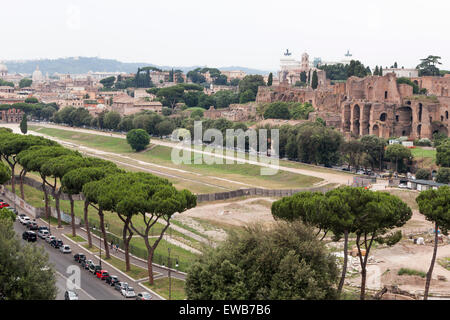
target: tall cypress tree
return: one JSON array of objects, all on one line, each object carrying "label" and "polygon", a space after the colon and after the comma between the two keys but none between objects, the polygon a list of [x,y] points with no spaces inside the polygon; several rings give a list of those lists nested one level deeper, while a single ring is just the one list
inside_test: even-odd
[{"label": "tall cypress tree", "polygon": [[375,68],[375,70],[373,74],[375,75],[379,75],[379,70],[377,65]]},{"label": "tall cypress tree", "polygon": [[271,72],[268,77],[268,79],[267,86],[271,86],[273,81],[273,75]]},{"label": "tall cypress tree", "polygon": [[379,73],[380,76],[384,75],[383,74],[382,70],[383,72],[382,66],[380,66]]},{"label": "tall cypress tree", "polygon": [[314,89],[316,89],[318,86],[318,78],[317,71],[314,71],[312,77],[311,87]]},{"label": "tall cypress tree", "polygon": [[28,115],[24,114],[22,120],[20,124],[20,129],[23,134],[26,134],[27,132],[27,116]]}]

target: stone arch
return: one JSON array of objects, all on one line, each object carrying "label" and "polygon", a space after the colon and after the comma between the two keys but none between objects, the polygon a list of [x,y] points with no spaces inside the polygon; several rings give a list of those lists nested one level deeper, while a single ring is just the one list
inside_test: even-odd
[{"label": "stone arch", "polygon": [[411,134],[412,130],[412,111],[411,107],[402,107],[397,110],[398,119],[397,126],[397,133],[396,135],[408,136]]},{"label": "stone arch", "polygon": [[350,105],[346,104],[348,105],[344,105],[343,125],[344,132],[349,132],[351,127],[351,110]]},{"label": "stone arch", "polygon": [[371,113],[372,105],[370,104],[365,104],[363,108],[363,110],[361,120],[361,126],[360,130],[361,135],[368,135],[370,131]]},{"label": "stone arch", "polygon": [[376,124],[375,124],[372,129],[372,134],[379,137],[380,129],[379,131],[379,126]]},{"label": "stone arch", "polygon": [[368,100],[374,100],[374,90],[372,86],[368,88]]},{"label": "stone arch", "polygon": [[422,115],[423,107],[422,103],[419,103],[418,117],[418,121],[421,122],[422,120]]},{"label": "stone arch", "polygon": [[421,131],[422,127],[421,129],[422,125],[420,123],[417,127],[417,136],[420,140],[421,136]]},{"label": "stone arch", "polygon": [[385,122],[387,118],[387,115],[384,111],[380,116],[379,120],[383,122]]},{"label": "stone arch", "polygon": [[358,104],[355,104],[353,108],[353,116],[352,120],[353,128],[352,132],[355,136],[359,136],[360,134],[360,122],[361,112],[360,108]]}]

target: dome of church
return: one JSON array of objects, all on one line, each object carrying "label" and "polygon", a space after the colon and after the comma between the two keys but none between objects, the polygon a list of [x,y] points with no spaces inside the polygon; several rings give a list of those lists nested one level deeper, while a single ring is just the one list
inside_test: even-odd
[{"label": "dome of church", "polygon": [[8,70],[7,66],[0,61],[0,73],[7,73],[8,71]]},{"label": "dome of church", "polygon": [[33,72],[32,77],[32,81],[35,82],[40,82],[44,80],[44,78],[42,73],[39,69],[39,66],[37,66],[36,70]]}]

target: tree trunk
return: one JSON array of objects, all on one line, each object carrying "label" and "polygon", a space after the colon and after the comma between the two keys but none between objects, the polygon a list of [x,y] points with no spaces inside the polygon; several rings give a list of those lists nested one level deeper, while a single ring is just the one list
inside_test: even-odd
[{"label": "tree trunk", "polygon": [[105,227],[104,222],[104,217],[103,210],[100,209],[98,213],[100,218],[100,226],[103,238],[104,245],[105,249],[105,254],[106,258],[110,258],[107,236]]},{"label": "tree trunk", "polygon": [[12,191],[15,195],[15,165],[11,165],[11,185]]},{"label": "tree trunk", "polygon": [[92,239],[89,227],[88,216],[88,210],[89,202],[86,200],[85,199],[84,206],[84,216],[86,232],[87,232],[88,244],[89,248],[92,248]]},{"label": "tree trunk", "polygon": [[130,271],[131,267],[130,267],[129,248],[129,242],[131,239],[131,234],[128,238],[127,235],[129,231],[128,225],[130,220],[130,219],[128,216],[127,218],[124,222],[123,234],[124,248],[125,255],[126,271]]},{"label": "tree trunk", "polygon": [[23,169],[20,174],[20,187],[21,197],[24,201],[25,199],[25,195],[24,191],[23,178],[24,178],[26,174],[26,170],[24,169]]},{"label": "tree trunk", "polygon": [[365,295],[366,277],[366,268],[364,267],[362,267],[361,276],[362,277],[361,282],[361,287],[360,300],[365,300]]},{"label": "tree trunk", "polygon": [[71,215],[71,220],[72,232],[72,236],[75,237],[76,235],[75,221],[74,206],[74,202],[72,197],[73,196],[69,194],[70,207]]},{"label": "tree trunk", "polygon": [[148,237],[145,242],[146,242],[147,247],[148,251],[147,263],[149,279],[149,284],[152,285],[154,284],[153,271],[153,257],[154,251],[153,249],[148,242]]},{"label": "tree trunk", "polygon": [[348,231],[345,231],[344,236],[344,260],[343,264],[342,273],[340,281],[338,288],[338,294],[340,295],[342,291],[346,275],[347,270],[348,254]]},{"label": "tree trunk", "polygon": [[56,193],[54,188],[55,205],[57,213],[58,227],[59,228],[63,227],[62,226],[61,217],[60,204],[60,200],[61,188],[59,188],[58,193],[57,191]]},{"label": "tree trunk", "polygon": [[45,208],[45,212],[46,218],[48,218],[49,220],[50,216],[48,201],[48,197],[47,190],[46,191],[45,183],[43,183],[42,186],[43,191],[44,195]]},{"label": "tree trunk", "polygon": [[432,277],[432,273],[433,271],[437,253],[438,245],[438,225],[436,221],[435,226],[435,237],[434,242],[435,240],[433,254],[431,262],[427,275],[425,287],[424,296],[424,300],[427,300],[428,298],[429,289]]}]

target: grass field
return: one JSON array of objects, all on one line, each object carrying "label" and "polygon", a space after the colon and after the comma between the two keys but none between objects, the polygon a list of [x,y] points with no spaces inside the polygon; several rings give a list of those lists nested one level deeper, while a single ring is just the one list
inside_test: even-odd
[{"label": "grass field", "polygon": [[425,164],[429,163],[430,164],[435,164],[436,160],[436,149],[426,149],[419,147],[414,148],[410,149],[412,154],[415,159],[415,160],[420,161],[423,159]]},{"label": "grass field", "polygon": [[[136,165],[136,160],[160,166],[169,167],[163,171],[177,176],[175,178],[169,177],[176,187],[185,187],[194,192],[196,192],[197,185],[203,183],[202,191],[217,192],[219,187],[221,191],[232,190],[244,187],[260,187],[276,189],[298,188],[311,186],[311,185],[320,181],[322,179],[309,176],[280,171],[274,175],[261,175],[261,167],[256,165],[233,163],[235,164],[218,163],[208,164],[203,161],[201,164],[193,164],[195,159],[202,156],[202,154],[192,152],[191,156],[192,164],[174,164],[171,159],[172,148],[164,146],[156,146],[146,151],[137,153],[133,152],[124,139],[117,138],[85,133],[73,132],[67,130],[30,126],[30,130],[36,130],[41,133],[67,141],[128,157],[128,159],[120,157],[120,161],[130,165]],[[112,155],[105,155],[113,160],[119,160]],[[216,162],[224,160],[216,157]],[[189,181],[183,181],[183,178],[189,179]],[[161,170],[162,169],[153,167],[153,169]],[[179,172],[180,169],[186,172]],[[177,170],[167,169],[172,168]]]},{"label": "grass field", "polygon": [[[148,282],[142,283],[147,287],[160,295],[166,299],[169,299],[169,278],[167,277],[154,280],[154,284],[152,286]],[[171,278],[171,300],[182,300],[186,299],[185,288],[184,290],[185,281],[174,278]]]},{"label": "grass field", "polygon": [[[109,263],[121,271],[125,273],[134,279],[138,280],[144,278],[148,276],[148,272],[147,269],[142,268],[135,265],[131,264],[131,270],[128,272],[125,271],[126,269],[125,261],[124,261],[113,256],[109,257],[111,258],[103,259],[103,260]],[[155,275],[160,274],[154,272],[153,274]],[[111,271],[110,274],[113,274],[114,271]]]}]

